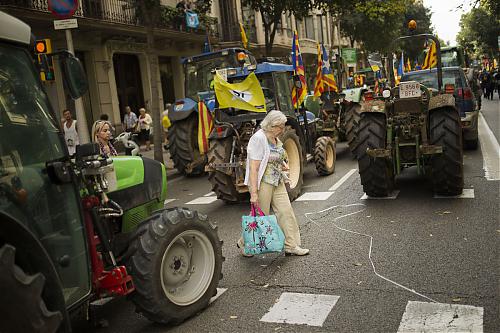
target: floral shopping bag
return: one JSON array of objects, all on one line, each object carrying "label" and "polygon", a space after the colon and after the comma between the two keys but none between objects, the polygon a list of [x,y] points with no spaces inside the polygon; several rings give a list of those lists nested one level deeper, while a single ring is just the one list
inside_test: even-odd
[{"label": "floral shopping bag", "polygon": [[266,216],[259,207],[252,205],[250,215],[246,215],[242,216],[242,235],[244,242],[244,250],[245,254],[252,255],[274,252],[279,252],[283,251],[285,239],[284,234],[277,222],[276,215],[270,215]]}]

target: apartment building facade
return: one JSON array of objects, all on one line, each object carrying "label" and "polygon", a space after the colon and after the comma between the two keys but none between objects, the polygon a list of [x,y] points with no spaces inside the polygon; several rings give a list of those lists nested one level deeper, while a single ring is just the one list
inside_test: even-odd
[{"label": "apartment building facade", "polygon": [[[180,61],[181,57],[200,53],[209,35],[211,42],[218,42],[217,24],[210,11],[205,15],[199,15],[200,25],[198,29],[187,29],[183,17],[175,7],[178,1],[174,0],[163,0],[160,21],[155,29],[155,51],[158,56],[159,68],[158,73],[151,73],[146,54],[146,30],[135,0],[81,0],[73,17],[78,20],[78,28],[71,30],[76,56],[82,60],[89,82],[89,91],[82,99],[87,120],[87,124],[91,124],[103,114],[107,114],[114,125],[120,130],[125,106],[131,106],[136,113],[140,107],[148,108],[151,104],[151,78],[155,77],[159,86],[160,106],[184,95],[183,71]],[[57,18],[50,13],[47,0],[0,0],[0,9],[22,20],[31,26],[35,39],[50,39],[53,51],[67,48],[64,30],[55,30],[53,21]],[[74,109],[74,104],[65,90],[57,63],[54,63],[55,80],[43,82],[52,104],[60,115],[65,108]],[[218,7],[218,1],[212,1],[212,7]]]},{"label": "apartment building facade", "polygon": [[[240,22],[244,25],[249,41],[249,48],[258,58],[265,56],[265,35],[261,14],[242,4],[242,0],[212,0],[207,14],[200,14],[200,25],[198,29],[186,29],[182,15],[176,7],[179,0],[161,0],[162,7],[160,21],[155,29],[155,51],[158,56],[159,68],[157,73],[151,73],[147,59],[146,30],[135,0],[81,0],[74,16],[78,22],[78,28],[72,30],[73,41],[76,55],[82,60],[89,80],[89,92],[82,98],[87,124],[91,124],[104,113],[120,132],[125,106],[130,106],[136,113],[140,107],[151,108],[151,78],[156,77],[161,106],[184,96],[184,76],[181,58],[201,53],[207,40],[216,49],[241,45]],[[293,31],[298,30],[301,49],[305,63],[309,89],[313,90],[317,57],[317,42],[324,43],[328,50],[350,45],[348,40],[340,39],[335,22],[328,13],[314,11],[307,17],[300,21],[285,12],[275,36],[271,57],[286,58],[290,56]],[[0,0],[0,9],[24,21],[32,27],[32,32],[37,39],[50,39],[54,50],[66,48],[65,31],[53,29],[55,17],[50,13],[47,0]],[[64,88],[60,70],[55,63],[55,80],[43,83],[59,116],[66,107],[74,111],[75,107]],[[199,0],[193,3],[206,3]]]}]

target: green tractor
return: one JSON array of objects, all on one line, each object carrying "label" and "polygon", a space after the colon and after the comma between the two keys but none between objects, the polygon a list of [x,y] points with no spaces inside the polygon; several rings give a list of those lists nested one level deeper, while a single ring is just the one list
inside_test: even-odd
[{"label": "green tractor", "polygon": [[[304,168],[307,162],[314,160],[317,171],[320,175],[327,175],[334,172],[336,156],[336,143],[327,130],[323,133],[320,120],[314,113],[304,109],[298,110],[294,109],[292,101],[292,86],[294,85],[293,66],[279,63],[262,62],[258,64],[254,72],[259,80],[266,102],[266,110],[276,109],[282,111],[287,117],[286,129],[280,138],[287,153],[290,170],[290,182],[287,186],[288,193],[291,200],[295,200],[300,194],[302,189]],[[219,198],[228,203],[234,203],[247,199],[248,189],[244,184],[246,159],[246,149],[248,142],[266,113],[259,113],[231,108],[223,109],[216,107],[215,112],[215,125],[209,138],[210,142],[207,169],[212,188]],[[231,83],[243,81],[249,74],[249,69],[232,68],[227,70],[227,81]],[[311,100],[306,104],[312,109],[319,110],[319,103]]]},{"label": "green tractor", "polygon": [[[394,187],[395,177],[401,173],[404,168],[416,167],[419,174],[424,174],[431,177],[435,194],[449,196],[462,194],[464,182],[463,170],[462,133],[460,116],[455,104],[454,95],[443,88],[439,40],[429,33],[397,38],[395,42],[405,42],[416,39],[420,42],[424,39],[431,39],[436,45],[438,90],[433,89],[414,81],[402,82],[391,89],[384,90],[382,99],[371,97],[362,104],[361,113],[357,131],[355,154],[358,160],[361,182],[366,195],[374,197],[382,197],[390,195]],[[392,74],[392,59],[389,59],[388,73]],[[391,82],[394,76],[390,75]]]},{"label": "green tractor", "polygon": [[[152,321],[163,324],[179,323],[205,308],[216,293],[223,262],[221,244],[214,225],[205,216],[183,208],[163,209],[166,196],[166,170],[160,162],[140,157],[101,158],[97,144],[78,145],[75,158],[70,160],[58,121],[51,107],[30,53],[32,48],[30,26],[0,11],[0,22],[3,29],[0,33],[0,292],[0,332],[71,332],[71,319],[83,313],[93,318],[93,303],[102,299],[127,295],[135,304],[138,311]],[[68,51],[60,51],[49,55],[59,59],[66,85],[73,99],[79,97],[87,90],[87,83],[81,63]],[[46,58],[42,57],[42,69],[46,67]]]}]

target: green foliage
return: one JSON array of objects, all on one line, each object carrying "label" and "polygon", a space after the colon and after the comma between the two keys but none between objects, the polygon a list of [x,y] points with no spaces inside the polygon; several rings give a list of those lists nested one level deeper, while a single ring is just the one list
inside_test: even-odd
[{"label": "green foliage", "polygon": [[250,6],[254,10],[261,12],[265,33],[265,38],[266,54],[271,56],[272,47],[278,25],[281,20],[282,13],[293,14],[298,20],[308,15],[309,11],[313,8],[313,1],[309,0],[242,0],[242,4]]},{"label": "green foliage", "polygon": [[489,10],[481,5],[477,8],[474,8],[468,13],[462,15],[460,22],[461,31],[457,35],[457,43],[464,48],[466,52],[474,54],[478,58],[484,55],[488,55],[492,58],[498,54],[498,47],[497,36],[500,35],[500,23],[497,17]]}]

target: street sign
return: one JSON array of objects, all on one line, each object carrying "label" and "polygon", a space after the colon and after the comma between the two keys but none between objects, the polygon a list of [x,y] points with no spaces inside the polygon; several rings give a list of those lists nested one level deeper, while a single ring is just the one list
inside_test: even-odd
[{"label": "street sign", "polygon": [[78,0],[48,0],[48,8],[50,12],[54,15],[59,18],[64,19],[72,17],[75,12],[78,8]]},{"label": "street sign", "polygon": [[78,26],[77,19],[66,19],[62,20],[54,20],[54,29],[57,30],[69,29],[78,28]]},{"label": "street sign", "polygon": [[341,55],[343,59],[344,59],[346,63],[351,63],[355,64],[357,62],[357,58],[356,49],[354,48],[342,48],[341,51]]}]

